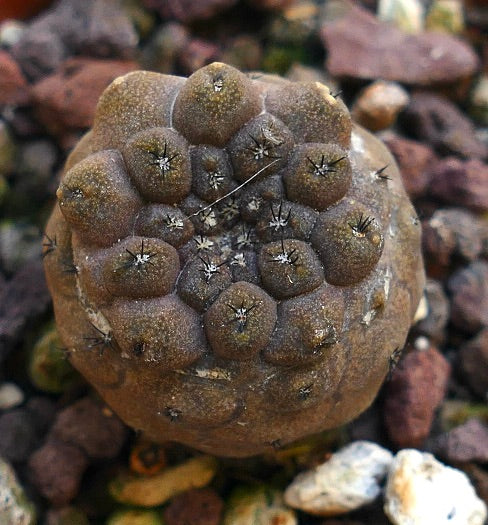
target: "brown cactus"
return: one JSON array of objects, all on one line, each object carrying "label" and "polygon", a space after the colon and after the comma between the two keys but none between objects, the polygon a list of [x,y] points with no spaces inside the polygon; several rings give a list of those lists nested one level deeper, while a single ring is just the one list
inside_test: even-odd
[{"label": "brown cactus", "polygon": [[285,444],[302,436],[339,425],[356,416],[371,403],[387,373],[391,354],[403,345],[423,288],[424,278],[420,252],[420,228],[392,157],[378,140],[351,122],[346,106],[320,83],[293,83],[276,77],[248,76],[224,64],[215,63],[201,69],[187,79],[139,71],[117,79],[101,96],[93,129],[83,138],[68,160],[57,194],[59,198],[45,231],[50,241],[44,260],[59,330],[72,361],[123,420],[155,441],[175,440],[217,455],[244,456],[265,452],[273,443]]}]

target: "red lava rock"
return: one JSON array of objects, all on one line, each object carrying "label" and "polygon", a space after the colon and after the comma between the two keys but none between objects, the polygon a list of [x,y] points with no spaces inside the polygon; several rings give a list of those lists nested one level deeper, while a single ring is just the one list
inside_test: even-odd
[{"label": "red lava rock", "polygon": [[219,47],[212,42],[196,38],[194,39],[190,39],[180,53],[179,62],[183,70],[186,74],[190,74],[202,67],[210,63],[216,59],[219,52]]},{"label": "red lava rock", "polygon": [[351,5],[344,16],[324,23],[321,29],[321,37],[328,52],[326,67],[333,76],[372,79],[380,78],[409,84],[427,86],[442,83],[450,83],[472,75],[479,67],[478,59],[471,47],[455,37],[443,33],[426,32],[415,35],[405,33],[394,26],[380,21],[372,14],[359,6]]},{"label": "red lava rock", "polygon": [[23,0],[21,3],[17,0],[5,0],[1,2],[0,11],[0,21],[14,18],[15,19],[21,19],[30,17],[38,13],[42,9],[46,7],[54,1],[52,0]]},{"label": "red lava rock", "polygon": [[462,369],[466,380],[469,386],[482,398],[486,400],[488,393],[488,329],[484,329],[473,339],[469,341],[461,347],[459,355]]},{"label": "red lava rock", "polygon": [[474,334],[482,327],[488,325],[488,263],[483,261],[475,261],[468,266],[459,270],[452,275],[448,282],[447,287],[451,294],[451,322],[457,328],[467,333]]},{"label": "red lava rock", "polygon": [[158,11],[163,18],[174,18],[186,23],[192,21],[210,18],[216,14],[227,9],[235,4],[238,0],[198,0],[198,3],[194,0],[143,0],[143,3],[149,8]]},{"label": "red lava rock", "polygon": [[415,326],[415,331],[425,336],[434,341],[443,341],[445,337],[445,330],[449,317],[450,312],[449,305],[449,301],[444,291],[441,283],[432,279],[427,279],[425,289],[425,293],[428,305],[428,312],[426,318],[418,322]]},{"label": "red lava rock", "polygon": [[66,61],[56,73],[34,85],[32,93],[37,116],[52,134],[60,136],[67,132],[88,128],[92,125],[95,109],[98,99],[105,88],[117,77],[125,74],[137,68],[137,64],[129,61],[115,61],[81,58],[74,58]]},{"label": "red lava rock", "polygon": [[33,260],[25,264],[2,288],[0,292],[0,362],[4,359],[11,349],[19,340],[23,333],[24,329],[30,321],[34,321],[39,316],[45,312],[51,301],[46,285],[41,260]]},{"label": "red lava rock", "polygon": [[67,503],[75,497],[78,491],[80,481],[88,462],[86,455],[76,446],[59,441],[53,440],[49,440],[31,456],[29,460],[29,468],[30,478],[32,482],[43,496],[55,505],[62,505]]},{"label": "red lava rock", "polygon": [[430,181],[430,193],[435,197],[445,202],[459,206],[464,206],[476,212],[483,212],[488,211],[488,165],[478,160],[462,161],[453,157],[449,157],[435,163],[429,173]]},{"label": "red lava rock", "polygon": [[118,418],[100,404],[87,396],[60,412],[51,430],[51,436],[70,444],[78,446],[91,458],[103,459],[117,456],[124,442],[126,435],[126,429]]},{"label": "red lava rock", "polygon": [[455,428],[441,437],[438,443],[438,453],[448,461],[452,463],[477,462],[482,463],[488,462],[488,426],[484,424],[476,418],[472,418],[465,423]]},{"label": "red lava rock", "polygon": [[390,381],[387,385],[384,409],[384,419],[388,434],[391,440],[398,448],[419,447],[429,434],[435,410],[444,398],[451,367],[442,354],[433,347],[425,351],[415,350],[406,355],[399,366],[394,370]]},{"label": "red lava rock", "polygon": [[173,498],[164,512],[164,517],[166,525],[180,525],[188,523],[194,525],[217,525],[220,523],[223,506],[223,502],[219,495],[211,488],[189,490]]},{"label": "red lava rock", "polygon": [[429,180],[427,170],[438,158],[431,148],[424,144],[398,136],[392,136],[384,139],[385,142],[390,149],[399,165],[403,182],[409,196],[413,199],[424,195],[429,184]]},{"label": "red lava rock", "polygon": [[13,58],[8,52],[0,50],[0,106],[9,105],[25,105],[28,101],[28,89],[27,82],[21,71],[19,66]]},{"label": "red lava rock", "polygon": [[418,92],[411,95],[410,103],[402,115],[402,121],[408,132],[414,134],[416,138],[429,143],[441,154],[447,154],[451,153],[466,158],[485,158],[488,154],[488,147],[476,135],[476,129],[471,120],[467,117],[447,98],[435,94],[424,92]]},{"label": "red lava rock", "polygon": [[422,222],[422,241],[424,254],[428,263],[448,268],[454,260],[466,262],[472,261],[478,257],[482,249],[481,229],[477,217],[464,209],[455,208],[437,210],[431,218]]}]

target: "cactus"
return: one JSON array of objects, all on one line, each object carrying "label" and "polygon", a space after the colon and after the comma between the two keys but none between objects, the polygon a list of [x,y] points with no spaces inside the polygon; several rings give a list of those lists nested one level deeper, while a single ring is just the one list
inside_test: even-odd
[{"label": "cactus", "polygon": [[124,421],[155,441],[176,440],[209,453],[226,456],[250,456],[310,434],[345,423],[369,406],[388,372],[392,354],[403,346],[425,283],[420,250],[420,224],[404,190],[394,161],[382,143],[353,123],[343,102],[320,83],[294,83],[271,75],[247,75],[219,62],[196,71],[189,79],[148,72],[134,72],[115,80],[105,91],[98,104],[94,125],[69,156],[57,194],[58,200],[46,228],[44,262],[60,335],[72,362]]}]

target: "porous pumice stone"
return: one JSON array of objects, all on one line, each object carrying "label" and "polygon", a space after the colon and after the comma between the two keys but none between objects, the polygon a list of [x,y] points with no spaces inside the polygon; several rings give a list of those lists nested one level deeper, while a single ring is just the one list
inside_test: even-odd
[{"label": "porous pumice stone", "polygon": [[186,78],[141,71],[116,79],[101,96],[93,125],[68,158],[57,194],[58,201],[47,224],[44,241],[44,263],[59,331],[71,362],[124,421],[156,442],[176,441],[219,456],[248,456],[266,452],[304,436],[346,423],[369,406],[387,374],[393,353],[403,346],[424,286],[419,222],[403,188],[396,164],[382,143],[352,122],[346,106],[322,84],[289,81],[265,75],[245,74],[223,63],[212,63]]}]

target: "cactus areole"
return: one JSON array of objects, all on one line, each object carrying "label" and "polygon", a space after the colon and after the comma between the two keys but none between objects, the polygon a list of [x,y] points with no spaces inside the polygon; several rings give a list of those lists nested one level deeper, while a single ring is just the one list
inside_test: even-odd
[{"label": "cactus areole", "polygon": [[349,421],[370,405],[387,374],[393,353],[403,346],[423,288],[424,276],[420,252],[420,227],[391,155],[377,139],[352,123],[346,106],[321,83],[293,82],[268,75],[246,75],[223,63],[213,63],[184,78],[140,71],[116,79],[100,97],[93,127],[69,156],[57,194],[58,200],[47,225],[44,246],[45,267],[60,335],[72,363],[125,422],[156,442],[174,440],[213,454],[228,456],[250,456]]}]

